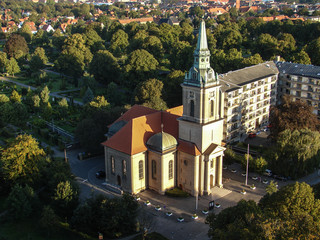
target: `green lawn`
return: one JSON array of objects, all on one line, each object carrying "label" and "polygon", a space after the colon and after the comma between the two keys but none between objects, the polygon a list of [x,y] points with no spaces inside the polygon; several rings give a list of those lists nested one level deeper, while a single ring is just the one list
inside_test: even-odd
[{"label": "green lawn", "polygon": [[41,240],[45,239],[54,240],[92,240],[98,238],[93,238],[83,234],[78,233],[70,229],[69,229],[68,225],[64,223],[60,223],[56,230],[49,235],[48,235],[40,229],[39,224],[37,219],[27,219],[27,220],[16,222],[2,222],[0,225],[0,240],[2,236],[5,239],[24,239]]}]

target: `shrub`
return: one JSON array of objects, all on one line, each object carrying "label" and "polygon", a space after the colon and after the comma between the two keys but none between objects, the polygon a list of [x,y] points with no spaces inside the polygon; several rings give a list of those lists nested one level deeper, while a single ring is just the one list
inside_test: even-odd
[{"label": "shrub", "polygon": [[167,195],[173,197],[187,197],[190,195],[186,192],[185,192],[179,188],[175,188],[168,190],[164,193]]}]

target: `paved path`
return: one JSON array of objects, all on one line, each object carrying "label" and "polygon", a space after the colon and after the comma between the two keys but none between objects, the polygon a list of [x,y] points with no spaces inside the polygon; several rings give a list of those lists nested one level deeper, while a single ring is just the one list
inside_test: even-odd
[{"label": "paved path", "polygon": [[[29,88],[29,86],[31,90],[36,90],[36,88],[32,86],[21,83],[17,81],[15,81],[11,79],[9,79],[5,77],[0,77],[0,80],[10,82],[23,87],[25,88]],[[62,92],[51,92],[50,95],[51,97],[60,98],[66,98],[69,103],[70,101],[70,99],[68,97],[62,96],[61,97],[60,93],[64,93],[69,91],[64,91]],[[85,105],[81,102],[76,100],[73,100],[74,103],[78,105]],[[71,92],[75,90],[69,90]]]}]

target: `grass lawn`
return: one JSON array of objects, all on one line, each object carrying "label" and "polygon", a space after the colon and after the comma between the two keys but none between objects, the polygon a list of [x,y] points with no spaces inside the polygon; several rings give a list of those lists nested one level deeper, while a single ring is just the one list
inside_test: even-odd
[{"label": "grass lawn", "polygon": [[0,224],[0,238],[2,237],[5,239],[26,239],[41,240],[45,239],[56,240],[91,240],[96,239],[80,233],[78,233],[70,229],[69,229],[68,225],[64,223],[60,223],[56,230],[52,232],[49,236],[40,229],[39,224],[37,219],[27,219],[27,220],[16,222],[4,222]]}]

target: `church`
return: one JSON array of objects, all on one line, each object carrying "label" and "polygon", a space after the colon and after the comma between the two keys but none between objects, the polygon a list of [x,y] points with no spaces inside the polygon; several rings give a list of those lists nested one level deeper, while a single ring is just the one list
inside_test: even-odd
[{"label": "church", "polygon": [[224,123],[224,98],[218,76],[210,66],[210,53],[208,49],[205,25],[203,20],[200,25],[197,46],[194,52],[194,62],[181,85],[183,91],[182,98],[183,105],[164,111],[159,111],[142,106],[135,105],[112,124],[110,126],[107,135],[108,139],[103,143],[105,154],[105,160],[106,182],[118,186],[123,190],[135,194],[146,189],[151,189],[163,195],[166,190],[178,187],[192,195],[208,195],[214,186],[222,187],[222,176],[224,148],[222,143]]}]

